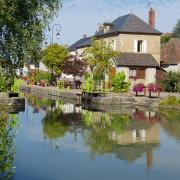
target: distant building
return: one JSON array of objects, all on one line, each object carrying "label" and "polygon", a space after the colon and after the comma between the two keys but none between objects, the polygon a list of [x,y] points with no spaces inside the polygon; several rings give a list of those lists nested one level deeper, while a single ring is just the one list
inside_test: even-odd
[{"label": "distant building", "polygon": [[72,54],[76,54],[82,56],[85,48],[91,46],[92,38],[95,37],[101,39],[103,39],[108,42],[112,44],[112,48],[117,51],[120,51],[121,53],[120,57],[113,59],[114,65],[113,71],[117,72],[124,71],[126,76],[127,80],[131,80],[134,84],[134,82],[141,82],[146,84],[156,82],[156,72],[160,65],[160,37],[162,33],[155,29],[155,11],[151,8],[149,12],[149,24],[145,22],[138,17],[132,14],[125,15],[118,18],[111,23],[107,22],[100,25],[99,29],[94,36],[90,37],[85,37],[81,39],[69,47]]},{"label": "distant building", "polygon": [[176,72],[180,71],[180,38],[171,38],[169,42],[162,46],[161,51],[161,65],[165,71],[170,72],[168,71],[172,71]]}]

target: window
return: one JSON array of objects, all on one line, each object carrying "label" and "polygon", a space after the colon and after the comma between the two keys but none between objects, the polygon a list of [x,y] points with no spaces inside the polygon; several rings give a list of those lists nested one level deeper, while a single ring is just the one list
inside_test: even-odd
[{"label": "window", "polygon": [[142,40],[138,40],[137,43],[137,52],[143,52],[143,41]]},{"label": "window", "polygon": [[142,69],[130,69],[129,72],[129,78],[132,79],[134,78],[139,79],[145,79],[145,69],[141,68]]},{"label": "window", "polygon": [[145,40],[135,40],[134,43],[134,52],[140,52],[138,53],[147,52],[147,41]]},{"label": "window", "polygon": [[130,69],[129,72],[129,76],[130,78],[134,78],[137,77],[137,70],[135,69]]}]

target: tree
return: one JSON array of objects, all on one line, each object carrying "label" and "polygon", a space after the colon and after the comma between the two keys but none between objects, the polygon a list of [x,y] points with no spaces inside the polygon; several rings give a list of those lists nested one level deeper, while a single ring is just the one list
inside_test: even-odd
[{"label": "tree", "polygon": [[32,0],[34,1],[26,0],[15,0],[17,1],[9,0],[0,0],[1,7],[0,16],[0,59],[3,59],[3,65],[2,63],[3,68],[8,68],[11,73],[12,73],[14,69],[18,68],[23,67],[25,61],[31,60],[37,62],[39,57],[38,52],[41,50],[44,37],[45,30],[49,24],[50,21],[58,11],[60,5],[59,0]]},{"label": "tree", "polygon": [[173,31],[172,36],[172,37],[176,38],[180,38],[180,21],[179,19]]},{"label": "tree", "polygon": [[85,58],[87,61],[87,62],[91,68],[92,72],[94,73],[96,71],[101,73],[101,77],[103,76],[104,72],[108,71],[112,64],[110,61],[110,59],[115,57],[119,55],[119,53],[118,52],[113,50],[111,44],[105,41],[106,40],[98,39],[94,39],[92,42],[92,43],[91,47],[87,48],[85,52]]},{"label": "tree", "polygon": [[170,33],[166,33],[162,35],[161,38],[161,44],[163,44],[169,42],[170,38],[171,40],[172,34]]},{"label": "tree", "polygon": [[61,74],[61,70],[63,65],[65,61],[69,56],[69,51],[64,47],[57,44],[51,44],[53,45],[49,45],[43,52],[43,61],[46,66],[51,70],[52,75],[52,79],[54,79],[54,72],[57,76]]},{"label": "tree", "polygon": [[63,72],[64,73],[69,75],[73,75],[74,79],[75,82],[75,77],[78,76],[82,76],[86,73],[87,67],[87,65],[85,61],[80,59],[76,56],[72,56],[69,60],[66,61],[62,68]]}]

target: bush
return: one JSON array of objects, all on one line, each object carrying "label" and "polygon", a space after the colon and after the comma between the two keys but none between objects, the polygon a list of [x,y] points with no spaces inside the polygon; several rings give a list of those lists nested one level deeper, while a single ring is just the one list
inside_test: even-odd
[{"label": "bush", "polygon": [[180,100],[179,100],[174,96],[169,96],[167,99],[163,100],[160,102],[160,106],[173,106],[180,105]]},{"label": "bush", "polygon": [[163,89],[168,92],[178,92],[176,91],[180,92],[180,83],[179,85],[180,81],[180,75],[179,71],[178,73],[170,71],[171,72],[166,73],[165,78],[164,76],[161,80],[160,78],[159,81]]},{"label": "bush", "polygon": [[4,92],[10,89],[11,86],[13,82],[13,77],[10,75],[4,70],[0,68],[0,92],[3,92],[4,90]]},{"label": "bush", "polygon": [[51,81],[51,74],[49,72],[39,71],[36,75],[35,79],[37,83],[38,82],[41,82],[42,80],[46,82],[46,83]]},{"label": "bush", "polygon": [[116,75],[112,80],[112,84],[113,90],[115,92],[128,92],[129,89],[131,84],[130,82],[125,82],[125,76],[124,72],[121,72],[117,74]]}]

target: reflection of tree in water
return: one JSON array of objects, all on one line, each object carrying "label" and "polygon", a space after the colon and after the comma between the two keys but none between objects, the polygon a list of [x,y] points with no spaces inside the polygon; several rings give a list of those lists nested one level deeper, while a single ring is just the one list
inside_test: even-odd
[{"label": "reflection of tree in water", "polygon": [[116,115],[118,114],[113,115],[109,115],[106,113],[95,113],[83,110],[82,116],[83,120],[88,127],[90,127],[90,131],[86,131],[84,135],[86,145],[88,146],[91,152],[92,157],[94,157],[105,154],[106,153],[111,153],[112,151],[113,145],[117,144],[116,143],[111,137],[112,132],[116,131],[117,132],[122,134],[129,125],[130,119],[128,115]]},{"label": "reflection of tree in water", "polygon": [[33,113],[37,113],[41,110],[47,111],[48,107],[52,107],[51,108],[55,106],[55,101],[47,99],[48,98],[44,98],[36,96],[30,94],[28,95],[27,96],[27,100],[29,105],[31,105],[34,109]]},{"label": "reflection of tree in water", "polygon": [[[153,149],[158,146],[158,126],[154,125],[154,120],[152,124],[150,122],[147,118],[143,122],[142,119],[136,120],[132,119],[133,115],[119,114],[110,114],[99,112],[95,112],[95,113],[87,111],[83,111],[82,115],[84,123],[91,129],[84,133],[85,142],[88,147],[93,158],[102,155],[109,153],[113,154],[118,158],[124,160],[128,162],[132,162],[139,157],[147,153],[147,166],[150,167],[152,166],[152,161],[153,157],[152,152]],[[141,130],[145,130],[149,132],[150,137],[147,137],[147,139],[141,140],[137,139],[140,137],[133,137],[133,131],[135,131],[137,136],[137,132],[141,133]],[[153,134],[153,137],[150,135]]]},{"label": "reflection of tree in water", "polygon": [[161,117],[161,125],[168,133],[169,134],[174,137],[178,139],[179,141],[180,139],[180,112],[175,110],[162,110],[160,111]]},{"label": "reflection of tree in water", "polygon": [[8,121],[7,109],[5,109],[6,105],[1,105],[0,108],[0,179],[10,179],[12,176],[14,172],[13,163],[15,153],[14,138],[14,128],[13,128],[10,120]]},{"label": "reflection of tree in water", "polygon": [[56,139],[60,137],[64,137],[64,136],[68,129],[68,126],[64,123],[62,121],[62,117],[63,113],[61,109],[56,109],[54,112],[47,114],[45,118],[44,118],[42,122],[43,124],[43,129],[44,135],[50,139]]}]

